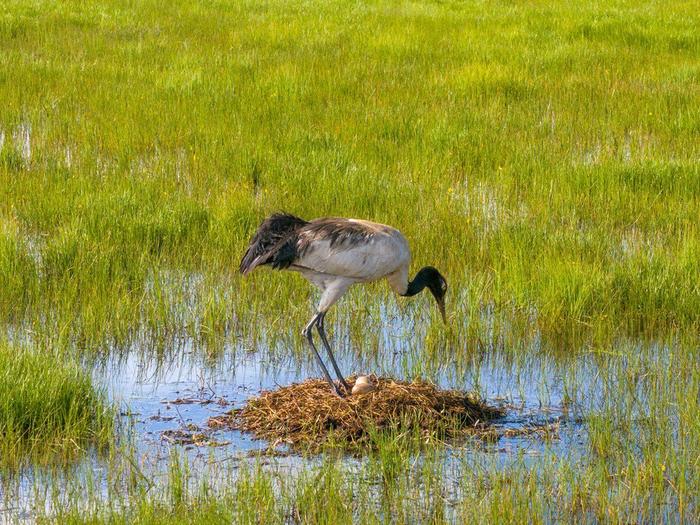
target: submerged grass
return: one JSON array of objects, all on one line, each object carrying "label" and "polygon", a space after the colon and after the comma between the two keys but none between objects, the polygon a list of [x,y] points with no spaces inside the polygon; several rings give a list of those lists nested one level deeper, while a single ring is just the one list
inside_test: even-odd
[{"label": "submerged grass", "polygon": [[[547,451],[539,459],[523,455],[509,459],[507,468],[497,468],[500,459],[458,450],[431,449],[418,456],[413,452],[419,448],[420,436],[407,447],[404,440],[385,436],[365,460],[358,463],[341,462],[332,454],[324,456],[320,464],[299,466],[292,473],[277,467],[267,468],[262,459],[256,463],[236,465],[227,469],[215,464],[204,480],[197,481],[177,457],[172,457],[167,482],[157,489],[146,491],[136,489],[130,496],[120,493],[105,500],[98,498],[82,504],[60,506],[54,515],[44,516],[43,522],[68,523],[314,523],[375,523],[420,524],[451,523],[631,523],[694,523],[698,515],[697,496],[679,485],[682,474],[669,466],[646,461],[634,455],[626,456],[623,469],[612,473],[601,459],[559,458]],[[678,497],[690,497],[679,505]]]},{"label": "submerged grass", "polygon": [[[389,431],[373,435],[373,446],[356,458],[333,453],[310,456],[262,455],[258,462],[234,451],[195,467],[182,449],[171,448],[170,468],[151,473],[146,466],[152,459],[136,456],[127,461],[120,457],[103,475],[109,481],[103,489],[84,495],[85,478],[79,474],[51,480],[37,487],[40,494],[50,493],[45,521],[58,523],[207,522],[252,523],[328,523],[333,522],[416,523],[696,523],[700,510],[700,471],[697,467],[700,447],[700,377],[697,373],[697,356],[690,351],[692,341],[677,341],[674,351],[659,346],[631,344],[599,349],[586,357],[595,366],[581,366],[580,358],[563,364],[554,371],[569,392],[572,418],[564,417],[555,436],[534,434],[515,452],[501,452],[511,439],[506,435],[494,443],[469,443],[465,445],[427,446],[420,432]],[[502,366],[509,377],[539,364],[530,357],[524,365]]]},{"label": "submerged grass", "polygon": [[0,342],[0,468],[16,468],[31,461],[35,464],[73,457],[89,446],[107,446],[114,438],[115,411],[107,402],[105,394],[94,386],[89,375],[76,363],[36,350]]}]

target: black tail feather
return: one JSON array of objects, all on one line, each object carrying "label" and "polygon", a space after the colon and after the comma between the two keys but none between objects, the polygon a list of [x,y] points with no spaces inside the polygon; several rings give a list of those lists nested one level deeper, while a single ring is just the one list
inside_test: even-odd
[{"label": "black tail feather", "polygon": [[247,250],[240,263],[239,271],[244,275],[260,265],[272,263],[274,268],[285,268],[291,265],[296,256],[295,243],[296,237],[295,232],[300,228],[308,224],[307,221],[293,215],[285,213],[275,213],[262,222],[250,242]]}]

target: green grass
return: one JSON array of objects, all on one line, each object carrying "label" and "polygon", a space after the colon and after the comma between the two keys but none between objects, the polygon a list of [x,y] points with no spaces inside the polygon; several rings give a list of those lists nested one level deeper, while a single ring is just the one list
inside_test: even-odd
[{"label": "green grass", "polygon": [[[700,274],[700,16],[695,2],[492,2],[188,1],[161,2],[8,0],[0,8],[0,321],[8,334],[29,333],[39,351],[0,349],[0,371],[28,367],[47,380],[0,384],[0,405],[16,426],[27,417],[32,429],[47,424],[45,407],[16,413],[17,399],[63,398],[41,388],[92,389],[67,355],[105,355],[135,347],[162,355],[179,351],[183,337],[214,362],[230,348],[309,357],[298,334],[309,315],[313,294],[299,276],[261,271],[242,281],[234,270],[255,227],[268,212],[284,209],[307,218],[330,215],[368,218],[400,227],[411,243],[416,267],[432,263],[448,277],[450,323],[446,330],[426,298],[395,303],[384,285],[354,290],[333,314],[335,339],[344,351],[381,359],[400,346],[402,373],[429,377],[447,369],[462,379],[489,358],[502,359],[520,373],[553,361],[564,388],[582,414],[588,438],[585,461],[552,454],[512,466],[469,464],[459,474],[464,499],[452,510],[440,506],[447,484],[437,470],[414,482],[401,460],[406,450],[387,451],[396,485],[379,495],[338,465],[325,467],[323,482],[297,481],[263,471],[249,473],[231,493],[178,502],[154,496],[96,514],[95,520],[187,521],[191,511],[203,521],[249,521],[258,503],[280,515],[304,501],[310,522],[392,515],[400,522],[419,510],[466,521],[693,521],[698,495]],[[25,445],[38,452],[41,443],[70,443],[62,427],[80,436],[105,435],[82,416],[64,426],[57,420]],[[580,362],[594,362],[597,389],[586,389]],[[384,337],[382,311],[399,320],[399,332]],[[402,501],[405,493],[423,500],[428,486],[434,492],[429,506]],[[320,493],[338,498],[337,507],[317,507]],[[285,485],[281,500],[270,497],[274,484]],[[85,401],[84,410],[95,410],[103,401]],[[75,510],[74,522],[91,516]]]},{"label": "green grass", "polygon": [[[158,2],[47,2],[26,0],[6,2],[1,12],[0,125],[4,140],[0,156],[0,280],[0,306],[5,320],[47,320],[82,342],[127,341],[142,324],[181,328],[208,318],[211,335],[223,335],[232,316],[238,332],[257,332],[258,320],[290,315],[297,325],[307,316],[305,287],[294,277],[257,275],[247,283],[232,275],[249,237],[265,214],[282,207],[308,218],[330,214],[364,217],[397,225],[411,240],[416,264],[431,263],[442,269],[451,283],[453,323],[467,324],[485,303],[532,323],[555,347],[563,334],[582,333],[606,342],[620,335],[656,336],[679,330],[694,333],[699,325],[698,140],[700,121],[697,16],[693,3],[594,2],[581,7],[560,3],[411,3],[175,2],[165,11]],[[146,284],[169,268],[204,273],[193,307],[179,316]]]},{"label": "green grass", "polygon": [[10,467],[15,468],[31,461],[35,464],[54,460],[58,458],[70,458],[92,445],[104,447],[114,439],[114,422],[116,415],[106,400],[104,393],[95,388],[89,375],[75,362],[59,358],[47,352],[9,344],[0,340],[0,468]]}]

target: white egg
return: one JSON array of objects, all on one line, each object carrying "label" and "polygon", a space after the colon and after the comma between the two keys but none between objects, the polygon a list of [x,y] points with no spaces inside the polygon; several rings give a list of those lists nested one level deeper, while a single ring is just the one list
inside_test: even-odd
[{"label": "white egg", "polygon": [[368,376],[361,376],[357,378],[357,379],[352,389],[351,394],[363,394],[371,392],[377,389],[376,385],[373,384]]}]

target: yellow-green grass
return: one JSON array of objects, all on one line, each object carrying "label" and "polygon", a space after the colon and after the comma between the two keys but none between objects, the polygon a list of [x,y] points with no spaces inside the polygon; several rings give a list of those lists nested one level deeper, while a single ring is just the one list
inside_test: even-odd
[{"label": "yellow-green grass", "polygon": [[114,439],[114,425],[115,411],[107,402],[104,393],[94,386],[89,375],[75,362],[57,357],[46,352],[17,345],[11,345],[0,340],[0,468],[16,468],[30,461],[35,464],[70,458],[91,446],[104,447]]},{"label": "yellow-green grass", "polygon": [[[532,324],[555,346],[562,335],[582,333],[604,341],[622,335],[654,335],[698,330],[700,238],[698,231],[700,97],[698,15],[693,2],[661,2],[523,3],[171,2],[166,10],[160,2],[60,2],[13,0],[0,7],[0,130],[4,138],[0,159],[0,309],[6,320],[48,323],[80,341],[126,340],[142,322],[163,332],[207,319],[209,333],[222,334],[233,318],[237,330],[256,332],[262,321],[285,317],[296,327],[309,314],[303,286],[296,277],[257,275],[243,283],[233,273],[253,228],[268,212],[283,208],[307,218],[328,215],[364,217],[397,225],[411,240],[416,264],[432,263],[444,271],[451,285],[452,324],[469,324],[485,304]],[[203,273],[205,281],[186,311],[178,312],[163,294],[179,291],[147,284],[171,269]]]}]

